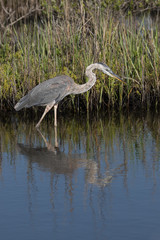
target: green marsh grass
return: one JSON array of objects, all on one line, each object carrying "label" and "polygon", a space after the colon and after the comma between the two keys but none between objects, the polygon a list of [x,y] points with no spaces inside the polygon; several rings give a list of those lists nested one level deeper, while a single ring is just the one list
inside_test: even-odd
[{"label": "green marsh grass", "polygon": [[132,107],[141,106],[149,109],[152,106],[158,109],[160,68],[160,46],[159,42],[160,36],[158,25],[154,24],[149,30],[144,27],[144,18],[137,27],[131,16],[127,21],[121,17],[121,20],[117,20],[114,16],[110,14],[109,10],[103,11],[96,6],[86,11],[82,3],[80,15],[75,15],[73,11],[65,12],[64,18],[60,17],[55,20],[48,10],[48,18],[41,22],[21,23],[17,28],[12,27],[4,36],[1,36],[0,61],[0,88],[1,110],[5,107],[9,109],[13,109],[14,104],[32,88],[39,83],[43,81],[61,74],[66,74],[72,77],[76,83],[82,84],[86,82],[85,69],[88,65],[94,62],[105,62],[114,72],[125,80],[127,84],[122,84],[116,80],[96,71],[97,77],[97,81],[94,87],[87,93],[77,96],[72,96],[68,97],[67,106],[75,111],[82,109],[91,110],[99,110],[102,108],[115,107],[120,109],[131,106]]}]

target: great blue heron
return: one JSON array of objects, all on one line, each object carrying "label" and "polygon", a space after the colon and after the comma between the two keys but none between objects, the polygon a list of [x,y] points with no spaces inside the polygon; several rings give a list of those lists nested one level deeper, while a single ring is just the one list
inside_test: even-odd
[{"label": "great blue heron", "polygon": [[88,82],[80,85],[75,83],[72,78],[68,77],[70,76],[63,75],[55,77],[52,79],[47,80],[34,87],[33,89],[28,92],[28,94],[21,98],[18,103],[14,106],[15,110],[20,111],[23,107],[28,108],[32,106],[46,106],[43,114],[36,126],[36,128],[38,128],[41,122],[48,111],[54,106],[54,125],[57,126],[57,111],[58,103],[66,96],[72,94],[78,94],[83,93],[87,91],[95,84],[96,80],[96,76],[93,72],[94,69],[98,69],[102,71],[102,72],[123,82],[123,80],[119,79],[121,78],[112,72],[112,71],[106,64],[102,63],[96,63],[89,65],[86,69],[86,75],[88,78]]}]

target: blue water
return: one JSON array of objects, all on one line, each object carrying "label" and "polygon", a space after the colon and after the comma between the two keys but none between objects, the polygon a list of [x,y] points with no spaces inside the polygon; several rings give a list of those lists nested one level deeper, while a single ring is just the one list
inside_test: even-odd
[{"label": "blue water", "polygon": [[13,239],[20,240],[49,240],[53,239],[57,240],[80,239],[88,240],[105,239],[119,240],[123,239],[138,240],[136,239],[146,240],[159,239],[160,234],[160,146],[158,126],[159,122],[158,117],[153,120],[151,116],[141,117],[134,117],[133,121],[123,116],[118,120],[108,118],[88,123],[76,120],[68,121],[66,125],[61,120],[57,130],[57,139],[58,145],[55,146],[55,132],[52,124],[48,130],[48,121],[44,121],[41,127],[41,133],[37,132],[32,123],[26,124],[22,121],[18,124],[13,122],[7,124],[0,123],[1,134],[0,141],[0,235],[2,240],[9,240]]}]

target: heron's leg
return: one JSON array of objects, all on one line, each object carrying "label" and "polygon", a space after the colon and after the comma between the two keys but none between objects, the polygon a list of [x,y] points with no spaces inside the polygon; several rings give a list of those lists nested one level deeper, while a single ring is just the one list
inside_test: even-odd
[{"label": "heron's leg", "polygon": [[58,148],[57,133],[57,129],[55,126],[55,145],[54,147],[51,143],[50,145],[50,142],[46,140],[46,139],[39,129],[38,127],[37,130],[43,139],[45,143],[48,150],[53,152],[56,153],[57,151],[56,147],[57,148]]},{"label": "heron's leg", "polygon": [[37,129],[39,127],[41,122],[45,116],[48,111],[52,108],[54,104],[49,104],[51,105],[47,105],[42,116],[36,126]]},{"label": "heron's leg", "polygon": [[58,144],[57,135],[57,126],[55,126],[55,147],[58,148]]},{"label": "heron's leg", "polygon": [[58,104],[54,105],[54,126],[57,127],[57,112]]}]

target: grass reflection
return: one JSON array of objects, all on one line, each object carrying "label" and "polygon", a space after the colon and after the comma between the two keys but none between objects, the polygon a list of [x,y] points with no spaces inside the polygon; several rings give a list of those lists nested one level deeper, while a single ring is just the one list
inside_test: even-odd
[{"label": "grass reflection", "polygon": [[[17,227],[28,218],[28,212],[30,217],[29,222],[29,230],[38,226],[38,233],[47,224],[47,230],[55,226],[64,232],[64,227],[71,232],[75,229],[75,225],[80,226],[80,232],[84,225],[91,228],[95,228],[99,240],[99,235],[100,229],[98,224],[104,228],[105,234],[112,227],[113,234],[116,226],[124,231],[127,229],[122,227],[127,225],[128,236],[130,231],[129,225],[133,225],[134,230],[143,225],[146,230],[146,218],[149,219],[147,226],[159,221],[155,217],[158,208],[159,186],[160,133],[159,128],[160,120],[159,115],[155,113],[137,114],[119,114],[114,112],[99,116],[79,117],[59,116],[58,128],[56,133],[54,126],[54,118],[50,113],[41,125],[40,132],[35,129],[36,119],[27,118],[26,116],[10,115],[1,118],[0,125],[0,184],[2,196],[1,205],[5,210],[1,218],[7,217],[13,221],[6,220],[4,224],[9,221],[9,224],[5,227],[12,226],[11,222],[15,221],[20,217]],[[57,231],[53,228],[53,236],[55,233]],[[23,227],[26,228],[26,222]]]},{"label": "grass reflection", "polygon": [[[61,167],[65,167],[64,159],[69,159],[69,162],[66,161],[66,167],[70,165],[70,173],[72,173],[82,165],[91,172],[85,172],[89,175],[93,171],[92,180],[88,180],[89,183],[94,182],[98,183],[101,174],[101,169],[104,168],[102,172],[106,171],[110,171],[112,167],[118,168],[123,163],[123,170],[127,171],[127,165],[129,161],[141,161],[144,166],[147,164],[147,152],[148,142],[152,147],[151,159],[152,169],[154,170],[156,162],[159,161],[160,143],[159,137],[160,133],[159,128],[160,124],[159,115],[151,113],[143,114],[120,114],[112,113],[111,115],[96,117],[81,117],[73,118],[60,116],[56,134],[58,139],[55,139],[55,129],[53,126],[53,119],[47,119],[41,127],[41,134],[35,128],[35,123],[30,119],[24,121],[24,117],[18,118],[12,115],[4,122],[1,116],[0,129],[0,164],[2,169],[3,154],[6,153],[11,164],[15,164],[16,158],[19,148],[28,151],[29,156],[33,156],[34,154],[33,150],[41,149],[41,153],[47,151],[61,154],[61,160],[62,158]],[[119,161],[117,157],[120,152],[123,156],[123,160]],[[60,161],[56,156],[57,163]],[[21,144],[17,148],[17,143]],[[66,174],[63,170],[62,174]],[[95,176],[97,180],[93,180]]]},{"label": "grass reflection", "polygon": [[[154,180],[153,188],[156,188],[156,171],[159,170],[160,148],[159,132],[160,119],[158,115],[153,113],[141,114],[120,114],[113,112],[111,114],[93,117],[89,116],[76,117],[72,118],[64,116],[60,116],[57,130],[53,126],[54,121],[53,116],[47,117],[41,126],[40,131],[36,131],[35,124],[36,120],[28,118],[10,115],[8,118],[4,117],[7,121],[3,122],[3,118],[1,115],[0,128],[0,180],[6,174],[2,171],[4,166],[17,168],[18,160],[20,158],[26,162],[25,177],[27,183],[29,208],[32,208],[33,197],[41,187],[46,180],[43,179],[49,179],[50,200],[53,210],[57,204],[58,196],[63,194],[66,204],[69,204],[70,211],[73,211],[73,204],[76,193],[76,188],[80,187],[86,199],[89,197],[91,210],[98,195],[92,192],[99,191],[102,196],[107,186],[110,192],[110,187],[116,177],[121,176],[125,190],[128,189],[128,179],[130,174],[137,171],[140,167],[145,174],[146,179],[152,177]],[[104,200],[102,206],[97,206],[103,211]],[[39,174],[39,179],[36,178]]]}]

